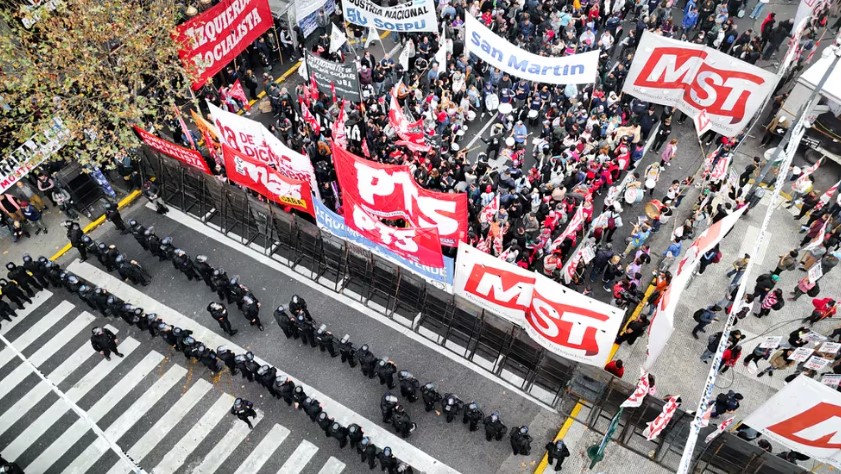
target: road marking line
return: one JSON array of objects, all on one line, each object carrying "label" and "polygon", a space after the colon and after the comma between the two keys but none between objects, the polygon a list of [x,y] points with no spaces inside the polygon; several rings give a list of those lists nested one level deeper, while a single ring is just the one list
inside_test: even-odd
[{"label": "road marking line", "polygon": [[319,474],[339,474],[343,471],[346,466],[344,463],[331,456],[318,473]]},{"label": "road marking line", "polygon": [[[447,350],[441,351],[441,346],[406,327],[372,310],[363,304],[345,295],[330,290],[276,260],[266,256],[245,245],[234,241],[229,237],[174,208],[170,207],[170,212],[165,216],[178,223],[243,254],[293,279],[297,282],[330,298],[394,330],[399,334],[412,340],[434,351],[438,354],[470,370],[508,390],[518,390],[514,386],[495,376],[479,366]],[[552,413],[559,413],[555,409],[528,393],[516,391],[519,396]]]},{"label": "road marking line", "polygon": [[[153,427],[148,430],[127,452],[128,456],[138,463],[155,448],[178,423],[199,401],[211,388],[211,384],[203,379],[198,379],[185,394],[181,396],[165,415],[158,420]],[[108,472],[121,473],[122,471],[112,471]]]},{"label": "road marking line", "polygon": [[[232,427],[225,435],[209,452],[204,458],[202,464],[192,471],[195,474],[205,473],[211,474],[217,471],[222,464],[238,446],[252,431],[244,422],[237,420]],[[263,413],[257,410],[257,416],[250,421],[254,427],[263,419]]]},{"label": "road marking line", "polygon": [[[45,334],[49,329],[58,324],[60,320],[70,312],[74,308],[73,304],[67,301],[62,301],[59,305],[46,314],[43,318],[33,325],[24,333],[16,339],[10,341],[18,351],[23,351],[31,345],[36,340]],[[2,367],[14,358],[14,352],[8,348],[4,348],[0,354],[0,367]]]},{"label": "road marking line", "polygon": [[[22,416],[27,413],[47,395],[51,390],[48,384],[41,382],[28,392],[19,398],[15,405],[3,413],[0,417],[0,435],[2,435]],[[86,361],[94,352],[89,342],[78,349],[68,358],[64,360],[60,366],[47,375],[47,379],[56,385],[61,384],[66,378]],[[106,324],[106,328],[117,334],[117,329]]]},{"label": "road marking line", "polygon": [[176,444],[164,457],[160,462],[153,470],[156,474],[166,474],[173,473],[179,469],[190,455],[230,410],[235,398],[227,393],[223,393],[210,408],[204,414],[201,418]]},{"label": "road marking line", "polygon": [[[193,337],[204,342],[207,347],[217,347],[224,344],[235,353],[245,353],[246,349],[205,327],[194,320],[161,303],[154,298],[145,294],[126,283],[88,263],[82,263],[77,260],[68,266],[68,270],[83,278],[96,283],[127,302],[143,308],[147,312],[154,312],[170,324],[193,331]],[[331,415],[338,422],[346,426],[352,423],[360,425],[367,434],[378,442],[391,447],[400,458],[420,471],[428,474],[439,473],[453,473],[457,471],[410,444],[387,429],[351,410],[329,396],[302,382],[300,384],[309,395],[321,401],[324,406],[329,406]],[[282,367],[255,357],[255,361],[261,365],[265,364],[274,365],[279,371],[278,375],[284,375]],[[138,457],[129,452],[129,456],[138,461]],[[301,379],[292,375],[297,383]]]},{"label": "road marking line", "polygon": [[[153,351],[136,365],[121,379],[113,383],[110,390],[98,400],[90,409],[86,410],[91,421],[97,422],[113,409],[115,405],[137,386],[164,358],[161,354]],[[24,469],[34,472],[45,472],[91,429],[87,420],[77,419],[75,423],[54,441],[30,464]]]},{"label": "road marking line", "polygon": [[297,474],[301,472],[318,450],[318,447],[306,440],[302,440],[300,444],[290,456],[280,469],[277,474]]},{"label": "road marking line", "polygon": [[265,463],[287,438],[290,433],[288,429],[276,423],[267,434],[253,450],[246,459],[240,466],[234,474],[251,474],[259,472]]},{"label": "road marking line", "polygon": [[[157,380],[151,388],[146,391],[113,423],[104,431],[110,439],[117,441],[134,425],[167,393],[187,374],[187,370],[179,365],[173,365],[161,378]],[[110,447],[102,438],[97,437],[86,449],[83,453],[76,457],[64,471],[69,474],[82,474],[88,471]]]},{"label": "road marking line", "polygon": [[[29,358],[33,365],[39,367],[95,320],[95,317],[86,312],[73,320],[65,327],[45,344]],[[19,365],[6,377],[0,383],[0,399],[6,396],[9,392],[15,388],[27,377],[33,373],[27,365]]]},{"label": "road marking line", "polygon": [[467,149],[471,148],[475,142],[479,140],[482,136],[487,128],[496,120],[496,114],[492,112],[491,117],[487,123],[483,127],[473,138],[468,144],[466,148]]},{"label": "road marking line", "polygon": [[[63,400],[57,400],[20,434],[16,438],[10,445],[3,450],[3,455],[8,455],[10,459],[17,459],[50,428],[60,418],[70,410],[70,406]],[[117,358],[110,361],[103,359],[77,383],[66,392],[66,397],[74,403],[76,403],[101,382],[113,371],[122,364],[123,358]],[[127,355],[139,346],[139,342],[130,338],[120,345],[120,349]]]},{"label": "road marking line", "polygon": [[[562,440],[564,438],[574,422],[576,417],[583,407],[582,403],[578,401],[574,407],[553,440],[554,441]],[[545,453],[534,472],[536,474],[542,474],[544,471],[548,464],[548,457]]]},{"label": "road marking line", "polygon": [[17,309],[18,316],[12,318],[12,321],[3,321],[0,330],[0,334],[5,334],[18,324],[25,318],[31,314],[53,295],[49,290],[42,290],[35,294],[35,295],[32,299],[31,297],[32,303],[25,304],[23,309]]}]

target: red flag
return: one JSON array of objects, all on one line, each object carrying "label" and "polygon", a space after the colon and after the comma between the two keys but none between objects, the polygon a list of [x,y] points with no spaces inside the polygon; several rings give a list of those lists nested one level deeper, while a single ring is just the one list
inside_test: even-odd
[{"label": "red flag", "polygon": [[345,120],[346,116],[344,99],[339,105],[339,112],[335,121],[331,126],[331,133],[334,144],[346,149],[348,144],[345,126]]},{"label": "red flag", "polygon": [[370,152],[367,143],[367,139],[363,137],[362,142],[362,151],[366,158],[371,158]]},{"label": "red flag", "polygon": [[303,119],[310,127],[316,135],[320,135],[321,131],[320,125],[317,120],[303,101],[300,101],[301,110]]},{"label": "red flag", "polygon": [[828,203],[829,203],[832,198],[840,185],[841,185],[841,181],[839,181],[830,188],[820,197],[819,201],[815,207],[815,211],[819,211]]},{"label": "red flag", "polygon": [[641,376],[636,386],[635,391],[619,406],[624,407],[640,407],[645,397],[649,393],[650,387],[648,374],[643,370],[641,370]]},{"label": "red flag", "polygon": [[319,96],[318,83],[317,85],[316,79],[314,74],[311,75],[310,88],[310,95],[312,99],[317,100]]},{"label": "red flag", "polygon": [[584,214],[583,205],[580,205],[576,211],[573,217],[569,222],[565,230],[552,242],[551,247],[552,250],[560,246],[567,237],[569,237],[579,230],[583,226],[584,220]]},{"label": "red flag", "polygon": [[336,103],[337,99],[336,91],[334,82],[332,80],[330,84],[331,89],[332,99],[333,103]]},{"label": "red flag", "polygon": [[239,100],[243,104],[243,108],[247,111],[251,109],[251,106],[244,92],[244,90],[238,78],[234,83],[229,89],[229,94],[234,98]]},{"label": "red flag", "polygon": [[173,104],[174,111],[180,125],[182,132],[186,137],[187,140],[193,149],[198,149],[191,132],[188,128],[185,122],[182,117],[180,110]]}]

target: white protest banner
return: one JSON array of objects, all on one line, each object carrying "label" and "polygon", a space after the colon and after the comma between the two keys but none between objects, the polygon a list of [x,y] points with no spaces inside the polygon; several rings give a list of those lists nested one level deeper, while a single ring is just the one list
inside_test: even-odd
[{"label": "white protest banner", "polygon": [[[293,2],[295,9],[295,16],[298,22],[300,22],[310,15],[315,13],[323,7],[326,7],[327,1],[325,0],[296,0]],[[332,14],[332,11],[325,11],[326,15]],[[309,33],[305,32],[306,37]]]},{"label": "white protest banner", "polygon": [[286,177],[309,182],[313,189],[317,189],[312,164],[309,158],[289,148],[260,123],[238,115],[223,110],[208,102],[211,118],[219,131],[221,142],[249,157],[268,163],[274,164],[278,172]]},{"label": "white protest banner", "polygon": [[734,136],[741,132],[759,110],[766,98],[774,89],[778,79],[775,74],[728,55],[714,48],[660,36],[644,31],[623,87],[623,92],[648,102],[676,107],[693,118],[705,109],[711,122],[710,129],[725,136]]},{"label": "white protest banner", "polygon": [[785,386],[742,422],[760,432],[771,440],[782,444],[788,448],[841,469],[841,393],[817,381],[805,376],[799,376]]},{"label": "white protest banner", "polygon": [[54,117],[51,121],[49,127],[34,135],[22,145],[10,153],[0,164],[0,192],[4,192],[57,151],[62,148],[69,139],[69,132],[60,117]]},{"label": "white protest banner", "polygon": [[438,32],[438,24],[433,0],[413,0],[391,7],[383,7],[367,0],[342,0],[345,18],[350,23],[366,27],[374,27],[378,29],[399,32]]},{"label": "white protest banner", "polygon": [[560,84],[589,84],[595,82],[598,72],[599,50],[562,57],[538,56],[515,46],[493,32],[468,13],[465,13],[465,45],[466,51],[475,55],[490,65],[517,77],[541,83]]},{"label": "white protest banner", "polygon": [[346,35],[342,28],[331,22],[330,44],[329,49],[330,53],[334,53],[340,49],[348,40]]},{"label": "white protest banner", "polygon": [[536,274],[506,262],[476,249],[465,243],[459,243],[453,287],[454,293],[475,304],[488,309],[520,326],[524,326],[524,316],[530,305]]},{"label": "white protest banner", "polygon": [[811,356],[803,365],[804,368],[818,371],[823,369],[832,361],[816,356]]},{"label": "white protest banner", "polygon": [[588,297],[542,276],[537,276],[533,291],[531,304],[525,319],[527,332],[537,343],[556,354],[571,360],[603,368],[609,357],[617,334],[623,321],[624,311],[615,307]]},{"label": "white protest banner", "polygon": [[802,347],[798,347],[787,359],[794,361],[803,362],[807,360],[815,350],[811,348]]},{"label": "white protest banner", "polygon": [[767,336],[759,345],[759,347],[773,349],[779,346],[783,336]]}]

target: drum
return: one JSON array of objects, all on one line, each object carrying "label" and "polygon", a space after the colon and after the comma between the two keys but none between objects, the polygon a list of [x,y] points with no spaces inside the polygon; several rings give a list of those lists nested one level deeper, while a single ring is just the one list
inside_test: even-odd
[{"label": "drum", "polygon": [[485,97],[485,105],[488,111],[493,111],[497,110],[500,104],[498,96],[495,94],[490,94]]},{"label": "drum", "polygon": [[467,118],[468,122],[470,122],[474,121],[477,115],[475,111],[471,110],[467,112]]},{"label": "drum", "polygon": [[505,145],[508,147],[514,147],[515,143],[515,141],[513,137],[507,137],[505,141]]},{"label": "drum", "polygon": [[499,104],[498,109],[499,113],[503,115],[507,115],[511,113],[513,111],[513,107],[511,103],[501,103],[503,104]]},{"label": "drum", "polygon": [[451,150],[454,152],[458,152],[460,149],[460,147],[458,143],[452,143],[451,146]]},{"label": "drum", "polygon": [[530,126],[536,126],[538,125],[539,115],[539,111],[537,110],[530,110],[528,113],[528,121]]},{"label": "drum", "polygon": [[661,216],[661,214],[668,208],[661,201],[654,199],[645,205],[644,210],[645,213],[649,218],[654,219]]},{"label": "drum", "polygon": [[625,202],[629,204],[633,204],[636,202],[638,189],[637,188],[633,188],[631,189],[627,189],[624,194],[624,198]]},{"label": "drum", "polygon": [[656,182],[654,179],[650,178],[646,180],[644,184],[645,184],[646,189],[652,189],[656,186]]}]

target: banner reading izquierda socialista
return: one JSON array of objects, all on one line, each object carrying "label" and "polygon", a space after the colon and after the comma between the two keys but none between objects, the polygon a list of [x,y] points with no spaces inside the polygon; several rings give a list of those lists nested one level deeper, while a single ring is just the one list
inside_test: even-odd
[{"label": "banner reading izquierda socialista", "polygon": [[183,45],[179,55],[193,78],[192,88],[196,90],[203,86],[208,80],[228,64],[249,45],[256,40],[272,26],[273,20],[268,0],[233,0],[222,2],[192,19],[176,27],[175,40]]},{"label": "banner reading izquierda socialista", "polygon": [[393,7],[382,7],[368,0],[342,0],[346,20],[351,23],[366,27],[372,27],[383,30],[402,32],[438,32],[438,25],[435,12],[435,6],[433,0],[411,0]]},{"label": "banner reading izquierda socialista", "polygon": [[562,57],[539,56],[517,47],[494,33],[471,15],[465,13],[465,46],[468,52],[475,55],[490,65],[517,77],[541,83],[562,84],[591,84],[597,79],[599,50]]}]

